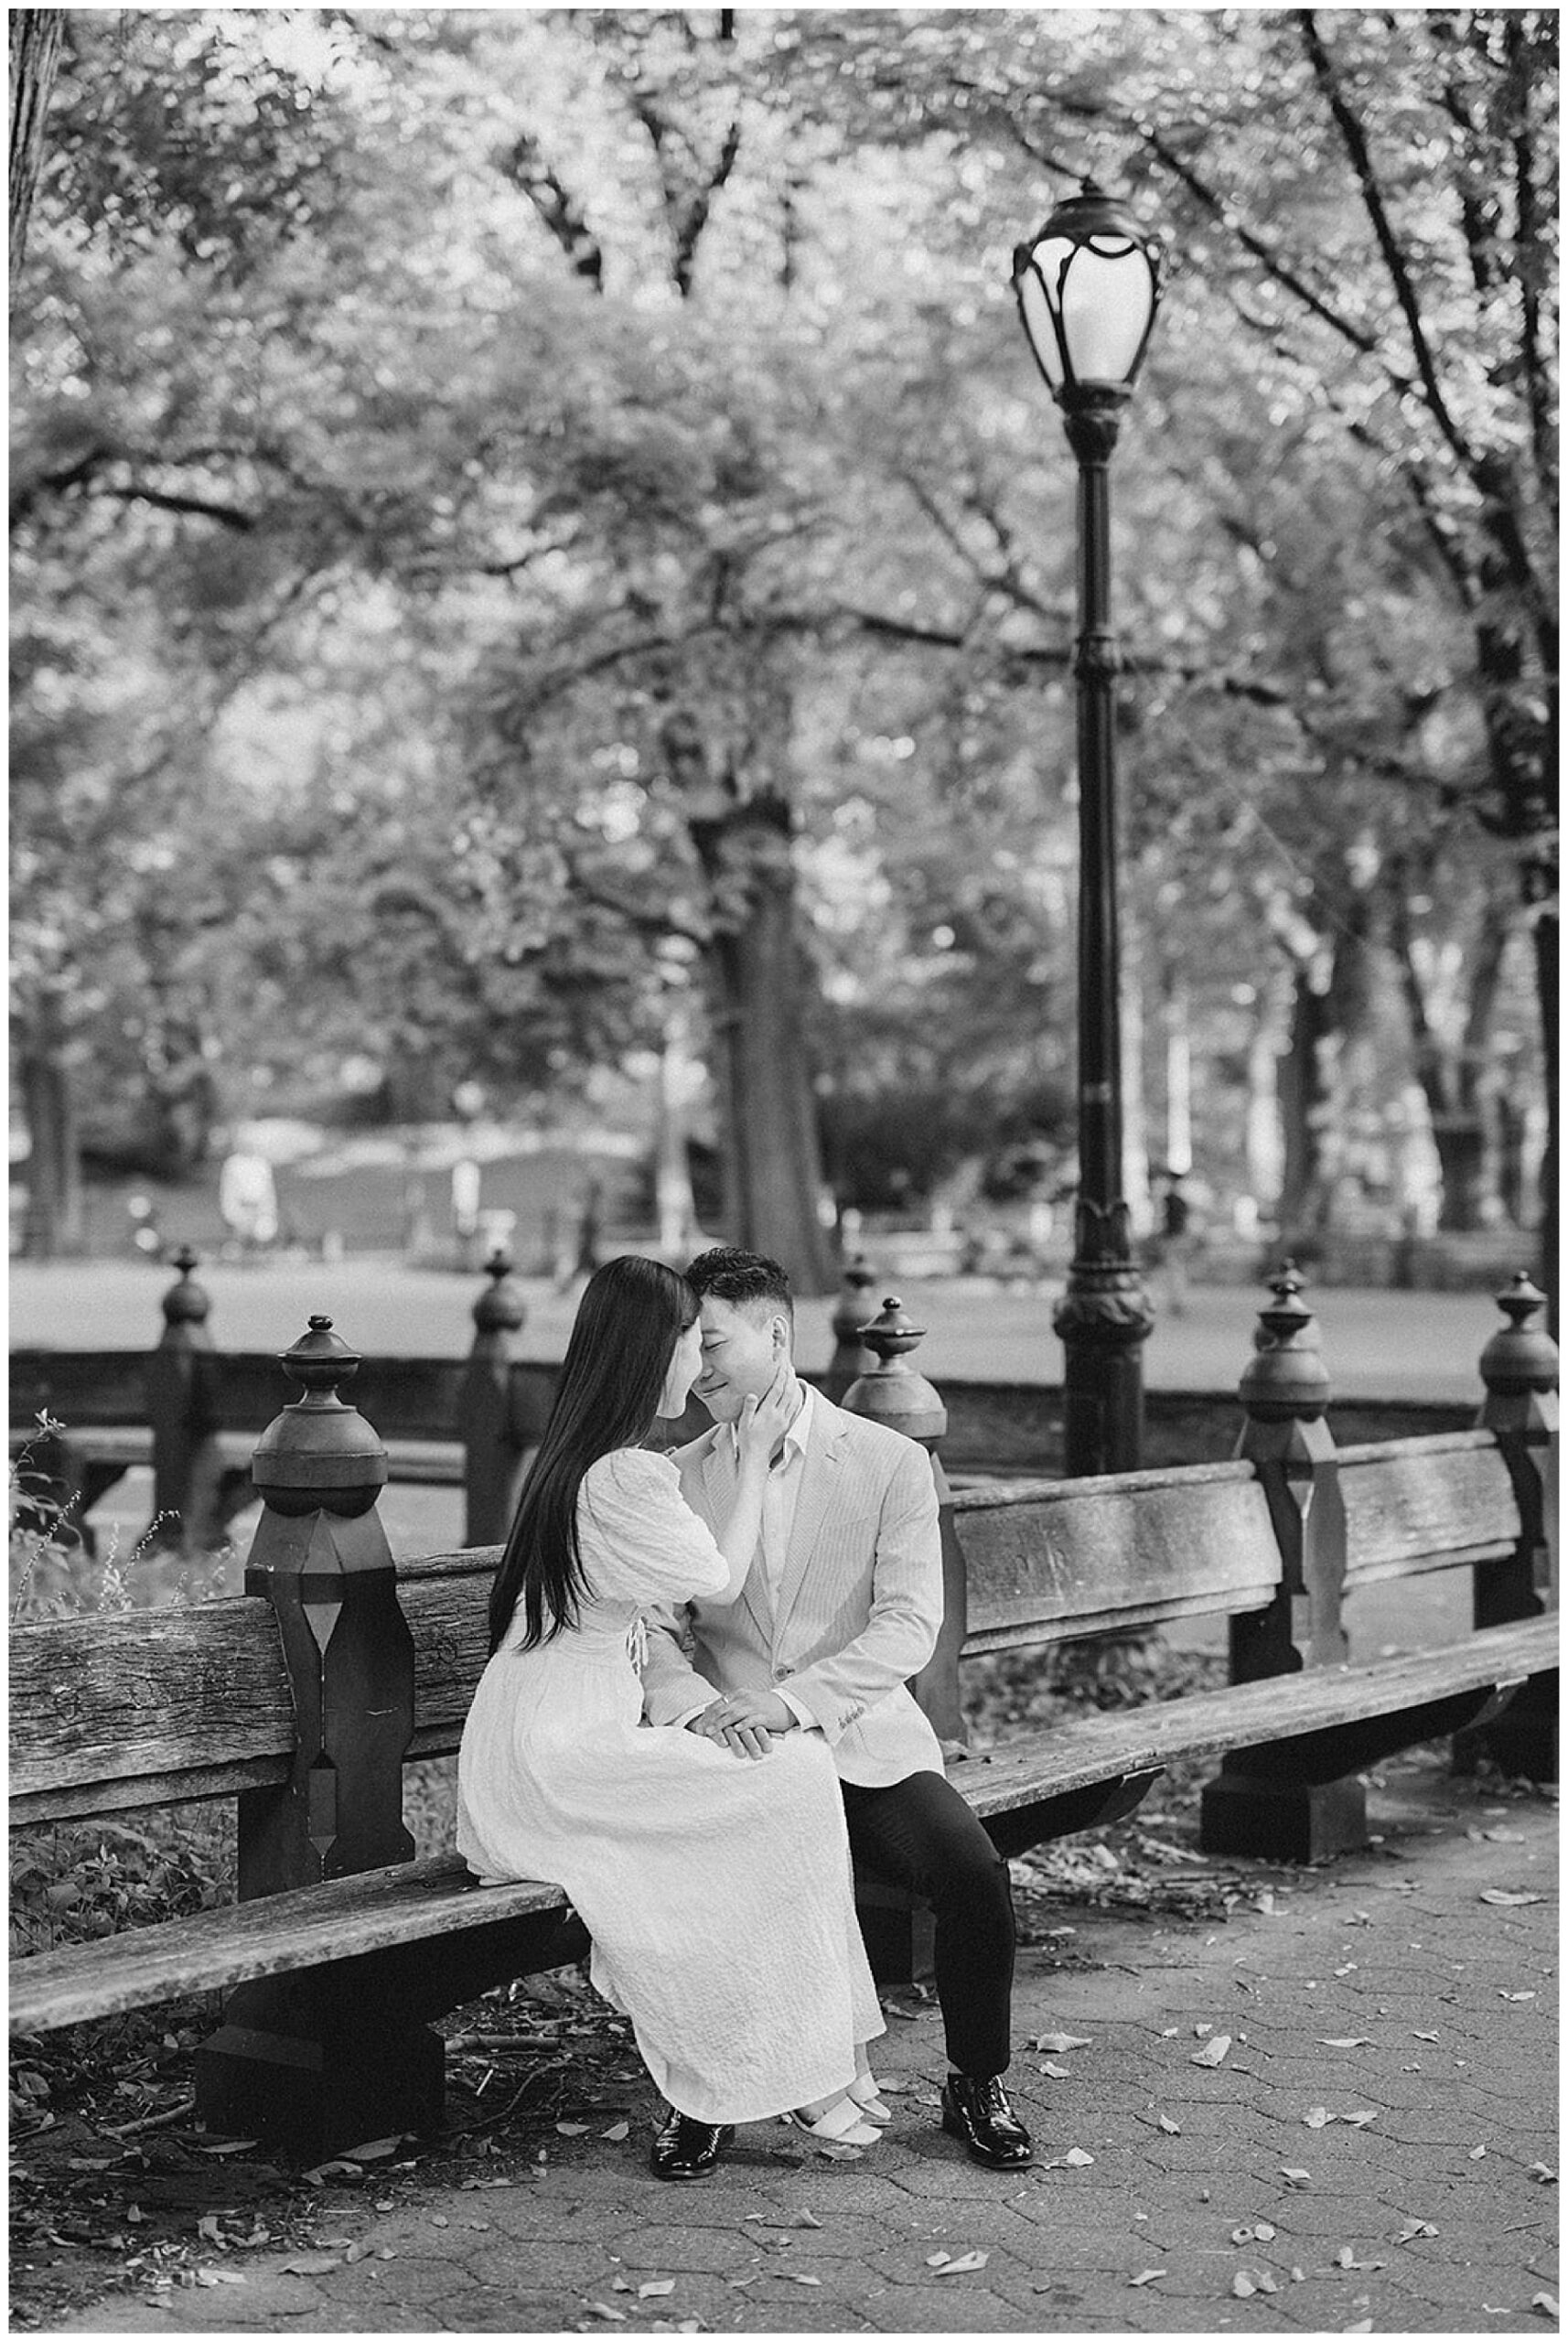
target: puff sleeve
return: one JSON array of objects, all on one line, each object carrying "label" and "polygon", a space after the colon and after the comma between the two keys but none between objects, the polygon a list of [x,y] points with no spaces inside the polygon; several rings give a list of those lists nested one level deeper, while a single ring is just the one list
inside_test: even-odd
[{"label": "puff sleeve", "polygon": [[599,1458],[584,1477],[579,1496],[579,1534],[586,1573],[598,1598],[651,1604],[678,1603],[696,1595],[718,1595],[727,1591],[731,1573],[710,1530],[682,1496],[677,1467],[668,1457],[629,1447]]}]

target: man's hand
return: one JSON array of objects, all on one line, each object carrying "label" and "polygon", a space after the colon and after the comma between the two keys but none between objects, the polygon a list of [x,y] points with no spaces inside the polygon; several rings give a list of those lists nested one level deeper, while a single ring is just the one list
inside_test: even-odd
[{"label": "man's hand", "polygon": [[730,1746],[735,1752],[757,1757],[768,1754],[773,1735],[781,1735],[797,1726],[798,1718],[780,1697],[764,1690],[732,1693],[718,1700],[689,1722],[687,1728]]}]

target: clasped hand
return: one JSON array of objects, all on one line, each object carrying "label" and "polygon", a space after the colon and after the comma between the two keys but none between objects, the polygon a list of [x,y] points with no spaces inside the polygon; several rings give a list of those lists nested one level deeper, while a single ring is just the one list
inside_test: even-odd
[{"label": "clasped hand", "polygon": [[792,1730],[800,1720],[779,1695],[762,1690],[735,1692],[716,1700],[688,1724],[688,1729],[729,1746],[736,1753],[759,1758],[769,1753],[773,1737]]}]

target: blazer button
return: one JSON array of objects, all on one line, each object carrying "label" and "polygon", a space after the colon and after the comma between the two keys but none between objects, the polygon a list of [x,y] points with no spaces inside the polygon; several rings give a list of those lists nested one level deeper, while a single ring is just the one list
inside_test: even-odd
[{"label": "blazer button", "polygon": [[779,1666],[773,1670],[773,1680],[777,1682],[780,1682],[789,1679],[793,1671],[789,1667]]}]

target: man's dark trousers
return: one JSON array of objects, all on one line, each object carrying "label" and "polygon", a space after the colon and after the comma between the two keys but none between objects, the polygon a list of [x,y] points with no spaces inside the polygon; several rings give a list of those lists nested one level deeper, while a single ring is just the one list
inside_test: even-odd
[{"label": "man's dark trousers", "polygon": [[1002,2074],[1010,2063],[1010,2005],[1016,1932],[1007,1864],[965,1800],[940,1774],[921,1771],[888,1787],[869,1788],[842,1781],[850,1845],[857,1864],[878,1879],[925,1896],[933,1911],[935,1977],[950,2061],[956,2070],[979,2079]]}]

